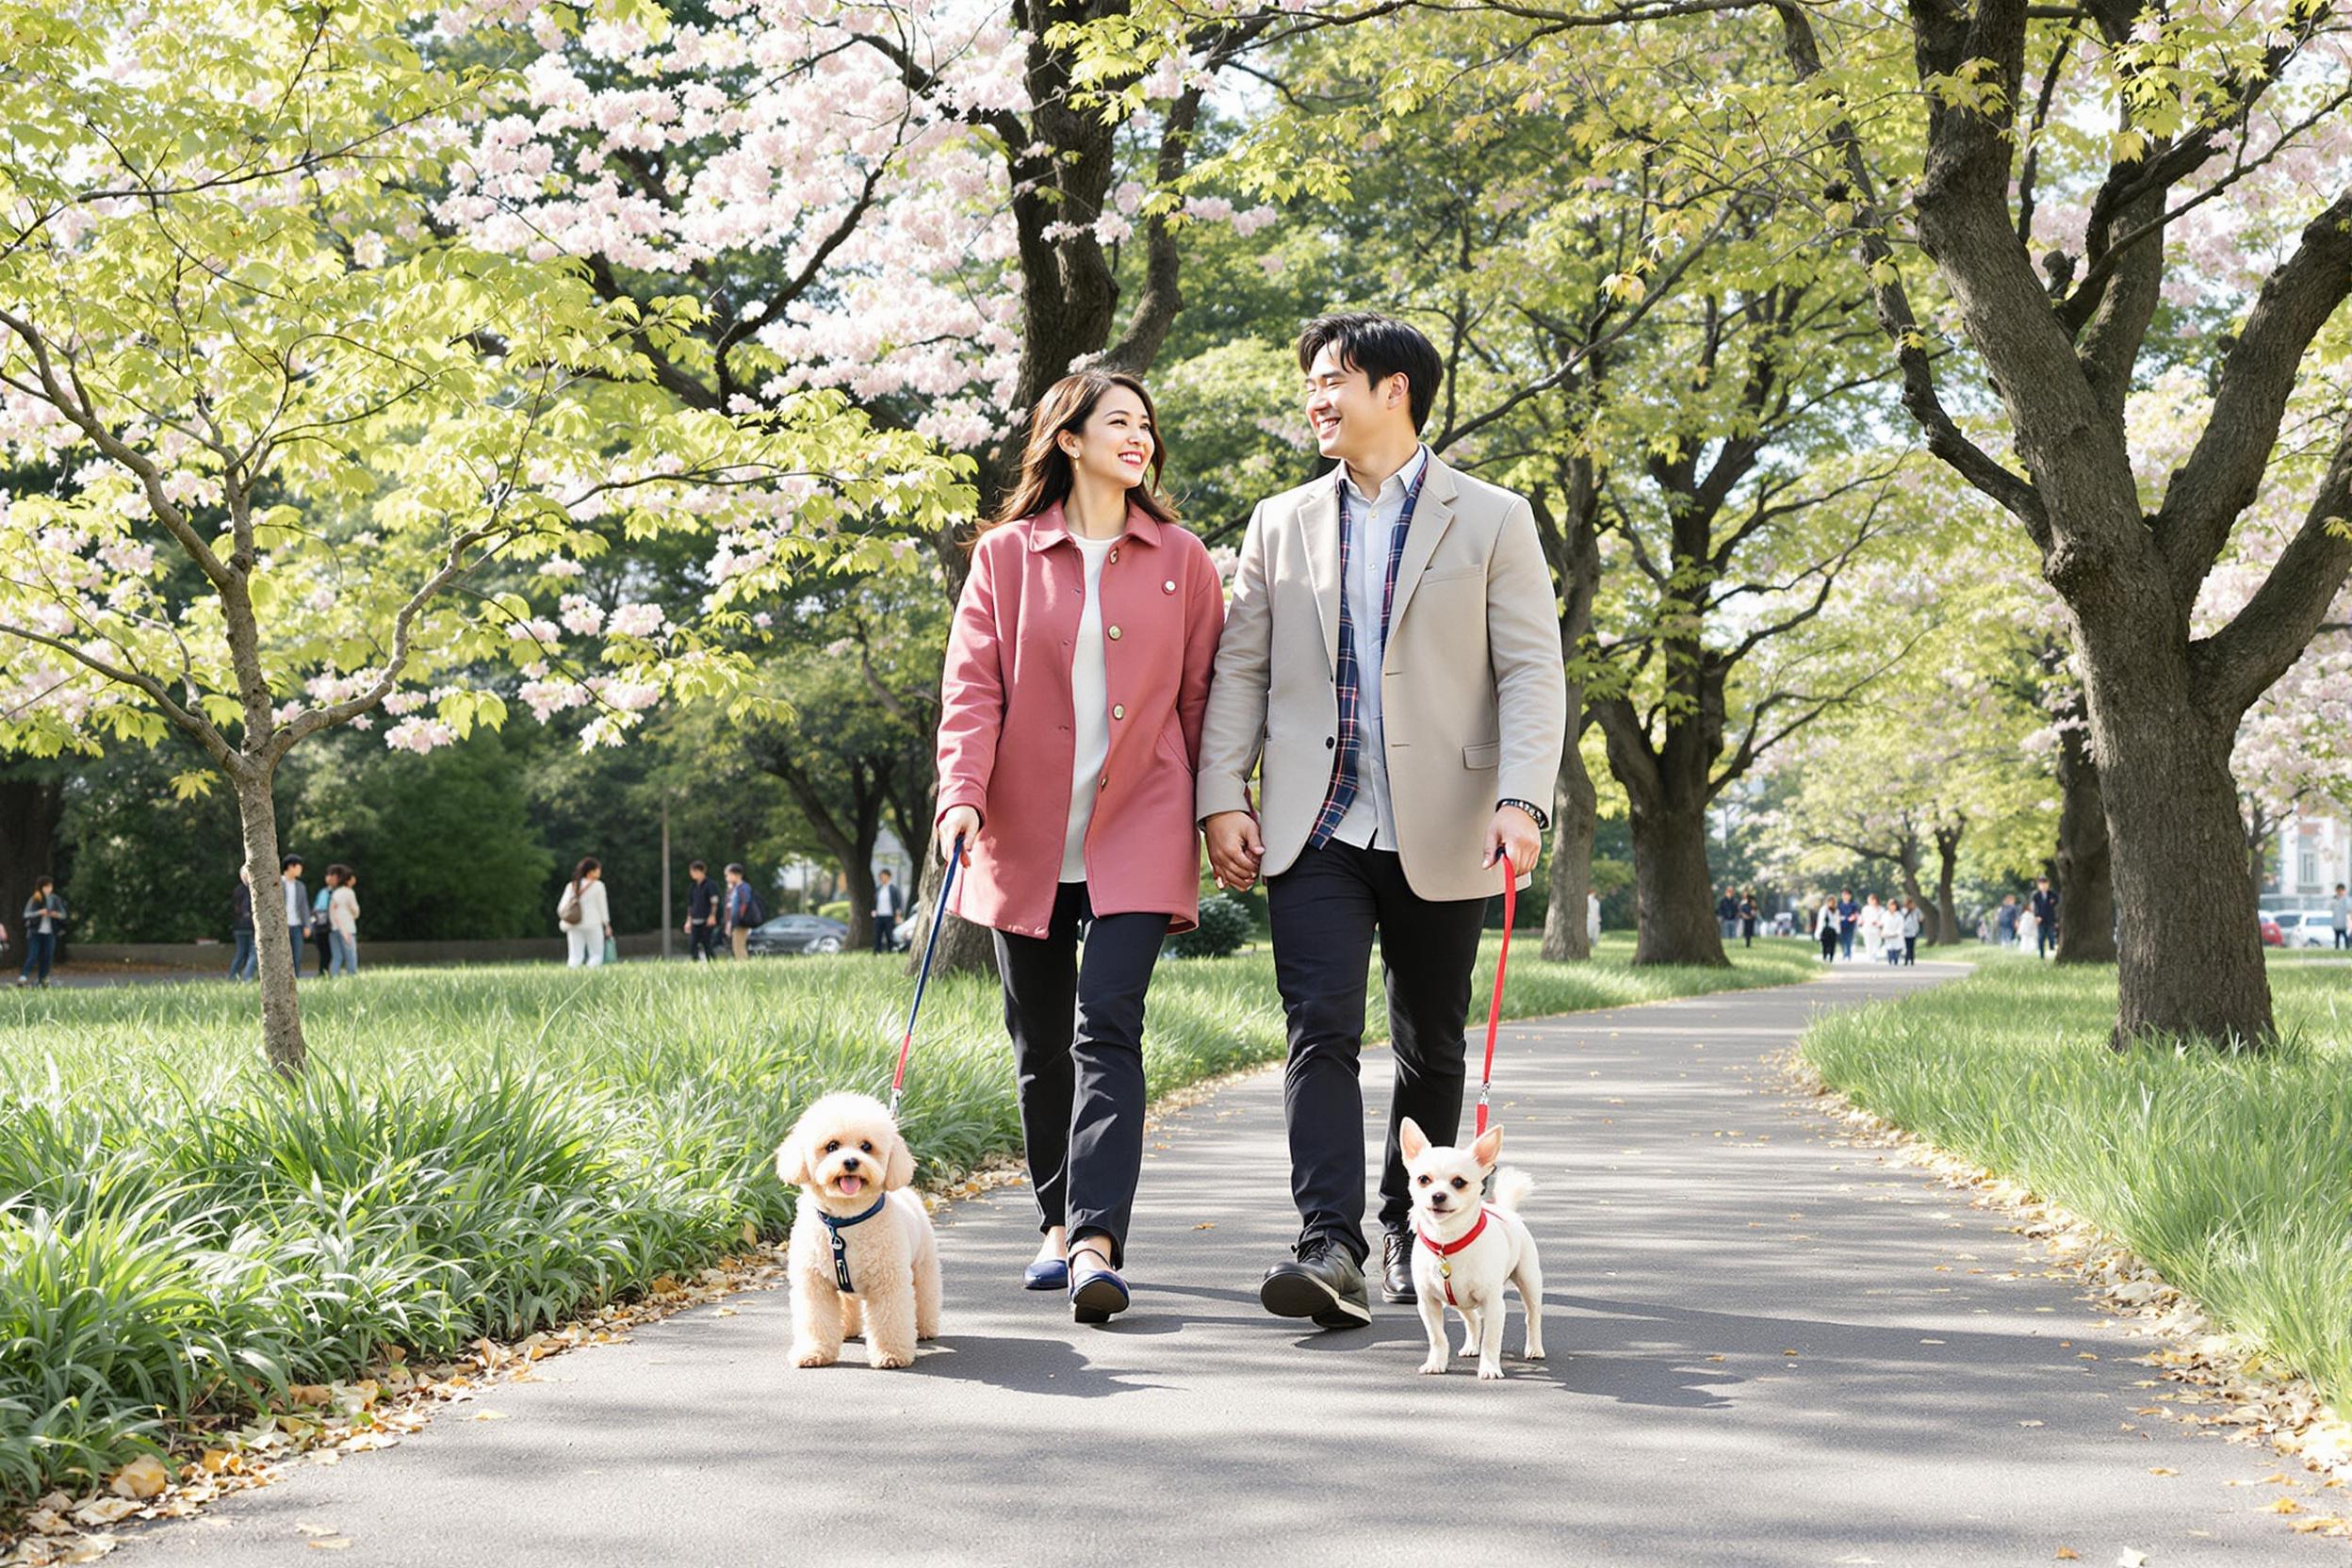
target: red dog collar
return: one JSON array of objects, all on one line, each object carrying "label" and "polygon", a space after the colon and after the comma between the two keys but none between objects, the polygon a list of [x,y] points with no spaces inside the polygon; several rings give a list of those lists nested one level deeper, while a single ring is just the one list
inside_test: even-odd
[{"label": "red dog collar", "polygon": [[1469,1246],[1483,1233],[1492,1210],[1482,1204],[1477,1222],[1463,1236],[1449,1244],[1441,1244],[1416,1226],[1416,1234],[1421,1242],[1439,1257],[1439,1269],[1444,1282],[1446,1304],[1457,1305],[1450,1284],[1450,1257]]}]

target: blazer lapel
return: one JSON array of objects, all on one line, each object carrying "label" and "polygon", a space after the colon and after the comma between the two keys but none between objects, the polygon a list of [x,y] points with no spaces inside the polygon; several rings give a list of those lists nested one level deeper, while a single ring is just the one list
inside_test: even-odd
[{"label": "blazer lapel", "polygon": [[1317,483],[1301,508],[1300,517],[1310,576],[1331,670],[1336,673],[1339,640],[1341,581],[1339,564],[1339,525],[1336,479],[1329,476]]},{"label": "blazer lapel", "polygon": [[1389,616],[1391,636],[1400,623],[1415,587],[1450,525],[1457,490],[1454,471],[1430,454],[1422,495],[1405,542]]}]

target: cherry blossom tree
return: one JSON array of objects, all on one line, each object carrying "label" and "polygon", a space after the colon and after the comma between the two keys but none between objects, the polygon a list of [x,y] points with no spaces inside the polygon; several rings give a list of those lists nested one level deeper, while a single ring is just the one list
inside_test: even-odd
[{"label": "cherry blossom tree", "polygon": [[[835,393],[803,390],[754,412],[693,407],[662,384],[640,346],[683,341],[701,320],[692,302],[612,302],[553,243],[526,255],[483,248],[435,210],[479,124],[518,91],[501,29],[453,12],[426,39],[405,8],[361,0],[297,12],[233,0],[94,5],[73,11],[0,0],[0,26],[17,44],[0,104],[12,131],[0,173],[0,456],[57,469],[54,486],[8,498],[0,526],[0,744],[41,752],[181,733],[210,763],[183,787],[224,779],[236,794],[255,890],[279,874],[271,780],[290,749],[333,727],[384,725],[386,744],[424,751],[505,714],[510,695],[543,714],[586,705],[588,743],[612,743],[664,696],[724,696],[742,666],[728,641],[795,566],[816,559],[890,563],[889,532],[935,526],[965,499],[950,466],[916,433],[878,431]],[[583,561],[682,535],[706,542],[701,602],[598,601],[571,588]],[[304,1050],[286,945],[261,943],[264,1046],[273,1067],[297,1070]]]}]

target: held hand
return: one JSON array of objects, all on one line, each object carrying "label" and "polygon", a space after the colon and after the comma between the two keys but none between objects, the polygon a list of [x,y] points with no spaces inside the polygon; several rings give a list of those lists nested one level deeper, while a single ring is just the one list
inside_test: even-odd
[{"label": "held hand", "polygon": [[1214,814],[1203,824],[1207,851],[1217,886],[1238,892],[1253,887],[1264,854],[1263,839],[1257,820],[1249,811],[1232,810]]},{"label": "held hand", "polygon": [[1524,874],[1531,871],[1541,852],[1541,834],[1532,818],[1517,807],[1506,806],[1497,808],[1486,830],[1483,867],[1496,866],[1500,855],[1508,853],[1515,871]]},{"label": "held hand", "polygon": [[960,841],[963,848],[958,864],[967,869],[971,863],[971,845],[980,827],[980,818],[976,810],[967,805],[952,808],[941,816],[935,830],[934,844],[943,865],[954,846]]}]

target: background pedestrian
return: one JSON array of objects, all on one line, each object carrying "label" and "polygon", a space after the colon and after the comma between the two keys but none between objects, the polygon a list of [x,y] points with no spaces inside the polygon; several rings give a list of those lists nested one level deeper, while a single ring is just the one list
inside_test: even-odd
[{"label": "background pedestrian", "polygon": [[255,922],[249,869],[240,864],[237,881],[232,890],[232,929],[235,950],[228,974],[233,981],[253,978],[257,974],[257,959],[255,944]]},{"label": "background pedestrian", "polygon": [[32,984],[46,988],[53,968],[57,942],[68,918],[64,897],[57,891],[55,878],[45,874],[38,878],[22,912],[23,930],[27,951],[16,984],[21,987]]},{"label": "background pedestrian", "polygon": [[356,875],[348,866],[335,865],[328,868],[327,878],[333,889],[328,908],[331,963],[330,972],[355,975],[358,972],[356,956],[356,923],[360,912],[355,891]]},{"label": "background pedestrian", "polygon": [[600,967],[605,961],[607,939],[612,936],[608,892],[601,880],[600,861],[592,857],[581,858],[558,903],[557,915],[568,943],[567,967]]}]

